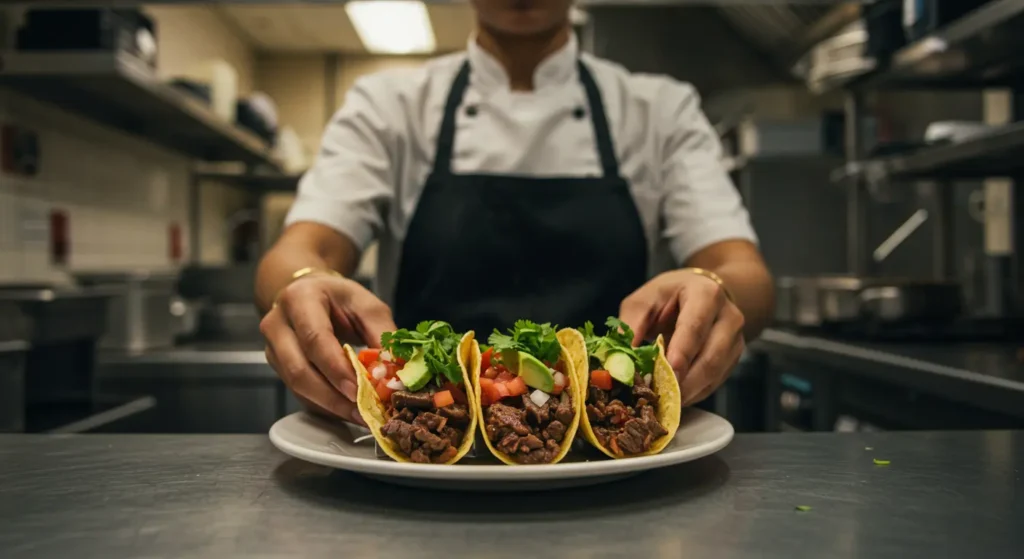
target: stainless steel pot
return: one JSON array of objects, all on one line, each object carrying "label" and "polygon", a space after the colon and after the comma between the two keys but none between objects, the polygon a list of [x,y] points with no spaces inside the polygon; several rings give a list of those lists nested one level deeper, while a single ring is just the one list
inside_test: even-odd
[{"label": "stainless steel pot", "polygon": [[75,277],[81,285],[107,288],[114,294],[109,303],[106,335],[99,342],[103,349],[130,351],[134,352],[173,346],[177,326],[172,310],[177,272],[134,271],[119,273],[79,274]]},{"label": "stainless steel pot", "polygon": [[938,320],[955,318],[962,310],[962,298],[961,287],[959,283],[899,278],[864,278],[853,276],[820,276],[800,278],[790,277],[779,278],[776,318],[780,323],[801,326],[817,326],[865,321],[884,322],[909,322],[917,320]]}]

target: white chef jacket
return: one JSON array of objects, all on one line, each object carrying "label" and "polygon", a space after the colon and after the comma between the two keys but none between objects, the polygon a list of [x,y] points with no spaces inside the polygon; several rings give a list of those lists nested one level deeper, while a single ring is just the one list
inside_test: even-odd
[{"label": "white chef jacket", "polygon": [[[343,105],[327,125],[316,161],[300,181],[297,197],[285,223],[312,222],[326,225],[349,237],[363,251],[374,239],[380,242],[375,290],[386,303],[392,303],[404,236],[433,163],[438,132],[450,86],[467,56],[471,67],[470,82],[457,115],[451,171],[458,174],[510,174],[522,176],[600,176],[601,166],[586,100],[576,64],[580,55],[575,38],[542,62],[535,71],[533,92],[512,91],[504,67],[471,39],[466,52],[436,58],[419,67],[388,70],[360,78],[347,94]],[[720,162],[720,141],[700,109],[700,98],[692,86],[664,76],[629,73],[624,67],[583,53],[582,57],[601,91],[621,174],[628,182],[645,231],[651,274],[680,265],[698,250],[721,240],[740,239],[757,242],[741,197]]]}]

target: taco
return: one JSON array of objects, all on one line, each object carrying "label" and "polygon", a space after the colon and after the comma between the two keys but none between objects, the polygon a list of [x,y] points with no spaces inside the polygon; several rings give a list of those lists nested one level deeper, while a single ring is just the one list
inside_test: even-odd
[{"label": "taco", "polygon": [[582,415],[582,394],[574,377],[570,355],[558,341],[555,328],[550,325],[521,320],[506,335],[496,330],[488,339],[490,346],[474,363],[472,375],[480,427],[487,447],[498,459],[507,464],[553,464],[563,459],[570,449]]},{"label": "taco", "polygon": [[415,330],[402,329],[382,334],[381,349],[364,349],[358,354],[347,344],[345,350],[358,376],[358,409],[382,450],[397,462],[453,464],[469,452],[473,442],[477,419],[477,408],[474,403],[467,366],[476,345],[471,331],[461,336],[446,322],[426,321],[418,324]]},{"label": "taco", "polygon": [[582,330],[562,329],[557,336],[572,357],[577,385],[581,386],[584,393],[584,411],[581,422],[583,434],[591,444],[612,458],[658,454],[670,443],[679,425],[681,406],[681,391],[675,375],[665,356],[664,340],[660,335],[655,344],[632,347],[634,334],[630,327],[617,318],[609,317],[606,323],[608,330],[604,336],[597,336],[591,323],[587,322]]}]

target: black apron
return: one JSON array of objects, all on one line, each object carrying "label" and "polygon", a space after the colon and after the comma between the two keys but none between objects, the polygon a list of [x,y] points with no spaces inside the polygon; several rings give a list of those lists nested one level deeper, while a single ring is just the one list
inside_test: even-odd
[{"label": "black apron", "polygon": [[[458,331],[475,330],[479,339],[485,339],[495,327],[504,330],[521,318],[576,327],[589,320],[600,326],[609,315],[617,315],[621,301],[647,279],[647,245],[640,217],[626,181],[620,175],[601,96],[594,79],[583,63],[578,61],[579,76],[586,93],[604,176],[541,178],[509,175],[453,174],[451,168],[456,115],[468,85],[470,69],[466,61],[451,86],[439,132],[433,169],[424,187],[403,244],[393,309],[398,327],[413,327],[419,320],[448,320]],[[475,107],[467,107],[467,117],[475,114]],[[576,109],[577,118],[586,116],[582,109]]]}]

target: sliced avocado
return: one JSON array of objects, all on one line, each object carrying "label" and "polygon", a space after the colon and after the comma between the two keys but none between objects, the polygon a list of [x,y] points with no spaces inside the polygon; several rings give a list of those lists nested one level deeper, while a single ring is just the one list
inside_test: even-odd
[{"label": "sliced avocado", "polygon": [[554,381],[553,374],[549,368],[542,362],[535,357],[523,352],[519,352],[518,375],[522,378],[526,385],[546,392],[550,392],[554,390]]},{"label": "sliced avocado", "polygon": [[591,355],[599,360],[603,362],[606,358],[610,349],[609,345],[601,341],[597,346],[595,350]]},{"label": "sliced avocado", "polygon": [[519,357],[519,352],[511,349],[502,350],[500,356],[502,364],[511,372],[518,375]]},{"label": "sliced avocado", "polygon": [[628,386],[633,386],[634,382],[635,365],[631,357],[625,353],[621,352],[612,352],[605,357],[604,366],[609,372],[614,379]]},{"label": "sliced avocado", "polygon": [[422,351],[416,351],[402,369],[397,372],[397,376],[409,391],[416,391],[424,387],[431,380],[431,375],[429,371]]}]

